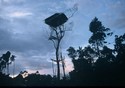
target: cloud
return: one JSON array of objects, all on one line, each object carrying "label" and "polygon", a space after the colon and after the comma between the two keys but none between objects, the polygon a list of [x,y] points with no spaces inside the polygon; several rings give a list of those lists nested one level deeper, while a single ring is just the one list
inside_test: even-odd
[{"label": "cloud", "polygon": [[104,20],[107,16],[108,20],[107,18],[105,23],[112,28],[112,30],[116,29],[120,29],[124,30],[125,26],[125,16],[124,18],[125,12],[125,8],[124,10],[125,6],[124,3],[125,5],[125,1],[123,0],[112,0],[112,2],[110,2],[106,3],[106,7],[107,7],[106,11],[109,11],[107,12],[109,13],[105,12]]},{"label": "cloud", "polygon": [[119,13],[119,17],[115,19],[114,23],[112,25],[119,29],[121,29],[125,30],[125,10],[123,13],[122,11],[120,15]]},{"label": "cloud", "polygon": [[11,12],[9,16],[12,17],[24,17],[32,15],[32,13],[28,12],[13,12],[12,14]]}]

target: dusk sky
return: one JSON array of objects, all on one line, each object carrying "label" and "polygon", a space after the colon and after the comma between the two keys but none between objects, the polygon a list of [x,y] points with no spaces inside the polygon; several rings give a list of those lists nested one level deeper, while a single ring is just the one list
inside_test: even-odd
[{"label": "dusk sky", "polygon": [[[113,47],[114,42],[113,38],[115,34],[121,35],[121,34],[125,33],[125,0],[0,0],[0,56],[5,53],[8,49],[13,54],[16,56],[15,65],[15,74],[19,74],[20,71],[22,71],[26,70],[31,73],[36,72],[37,70],[42,74],[52,74],[51,58],[55,58],[55,50],[52,42],[48,40],[50,31],[49,26],[44,23],[44,19],[58,12],[64,12],[73,7],[74,3],[78,5],[78,10],[74,15],[72,18],[70,18],[66,24],[68,25],[68,23],[73,22],[73,24],[72,31],[67,31],[61,43],[61,47],[63,55],[64,57],[65,55],[66,71],[67,73],[73,69],[73,66],[71,60],[67,55],[68,52],[66,50],[71,46],[75,47],[76,49],[80,46],[84,47],[88,45],[88,39],[90,38],[91,34],[89,30],[89,25],[93,18],[96,17],[99,19],[106,28],[110,28],[114,33],[113,37],[109,38],[108,39],[111,44],[110,47]],[[11,67],[12,69],[12,64]]]}]

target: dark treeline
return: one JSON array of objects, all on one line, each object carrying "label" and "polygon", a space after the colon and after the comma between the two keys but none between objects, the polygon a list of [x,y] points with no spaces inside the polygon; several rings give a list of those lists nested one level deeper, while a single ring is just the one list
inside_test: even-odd
[{"label": "dark treeline", "polygon": [[[98,20],[99,19],[95,17],[91,22],[89,26],[89,30],[92,34],[90,38],[88,39],[89,45],[83,48],[84,47],[78,47],[80,48],[76,49],[73,47],[72,46],[67,49],[68,55],[72,60],[72,61],[74,68],[75,69],[70,72],[69,73],[69,77],[67,77],[58,81],[56,77],[52,77],[51,75],[40,75],[38,71],[35,73],[30,74],[26,71],[22,72],[20,72],[20,74],[14,78],[9,77],[9,64],[14,63],[15,57],[13,54],[11,57],[11,53],[9,51],[5,54],[3,54],[0,58],[0,86],[95,86],[93,85],[100,86],[107,85],[118,86],[116,85],[120,86],[125,85],[125,33],[122,35],[115,35],[114,43],[112,45],[113,48],[107,47],[109,46],[106,45],[111,44],[105,40],[107,39],[105,38],[113,36],[113,32],[108,28],[105,28],[102,24],[102,22]],[[23,79],[23,75],[27,75],[28,74],[29,75],[24,78]]]},{"label": "dark treeline", "polygon": [[72,59],[72,61],[74,65],[74,70],[70,72],[70,77],[73,82],[78,84],[79,85],[125,85],[125,43],[125,34],[121,35],[122,36],[115,35],[114,45],[114,49],[112,49],[105,45],[109,44],[106,40],[106,38],[112,36],[113,34],[109,28],[105,28],[99,20],[95,17],[92,21],[89,26],[89,30],[92,32],[92,36],[90,37],[88,41],[90,45],[86,46],[83,50],[82,47],[78,47],[80,48],[76,50],[75,48],[71,47],[66,51],[70,52],[68,54]]}]

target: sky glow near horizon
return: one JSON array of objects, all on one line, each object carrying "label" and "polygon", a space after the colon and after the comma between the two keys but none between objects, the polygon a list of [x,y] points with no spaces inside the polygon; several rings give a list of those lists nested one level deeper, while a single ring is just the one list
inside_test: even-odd
[{"label": "sky glow near horizon", "polygon": [[[72,70],[73,70],[73,66],[71,60],[67,55],[67,50],[69,46],[72,46],[76,48],[76,49],[80,46],[84,47],[88,45],[88,39],[90,38],[91,34],[89,30],[89,24],[92,20],[96,16],[102,23],[106,28],[110,28],[114,33],[113,37],[107,39],[113,44],[109,45],[112,48],[114,43],[113,38],[115,34],[121,35],[121,34],[125,33],[125,1],[123,0],[0,0],[0,56],[8,50],[12,52],[12,54],[16,55],[15,68],[15,74],[19,74],[20,70],[21,71],[27,70],[29,73],[35,72],[38,70],[41,74],[52,74],[52,68],[50,59],[55,57],[55,50],[51,41],[48,41],[49,34],[50,30],[48,26],[44,23],[44,19],[52,15],[57,12],[63,12],[70,8],[72,8],[74,4],[78,3],[78,10],[74,15],[74,16],[68,20],[68,23],[71,22],[75,23],[74,24],[72,30],[73,31],[67,31],[61,43],[62,52],[65,57],[66,61],[66,71],[67,73]],[[11,75],[12,73],[13,64],[12,66],[11,64],[10,69]]]}]

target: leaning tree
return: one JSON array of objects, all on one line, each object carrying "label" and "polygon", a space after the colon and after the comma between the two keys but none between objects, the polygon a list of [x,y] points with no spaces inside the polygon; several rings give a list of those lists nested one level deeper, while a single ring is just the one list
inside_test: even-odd
[{"label": "leaning tree", "polygon": [[92,32],[92,36],[89,38],[89,42],[93,47],[94,49],[97,53],[98,59],[100,56],[100,48],[104,46],[105,43],[107,43],[106,40],[107,37],[112,35],[114,33],[112,32],[108,32],[111,30],[109,28],[105,28],[102,24],[102,22],[98,20],[99,19],[95,17],[91,22],[89,26],[89,30]]}]

